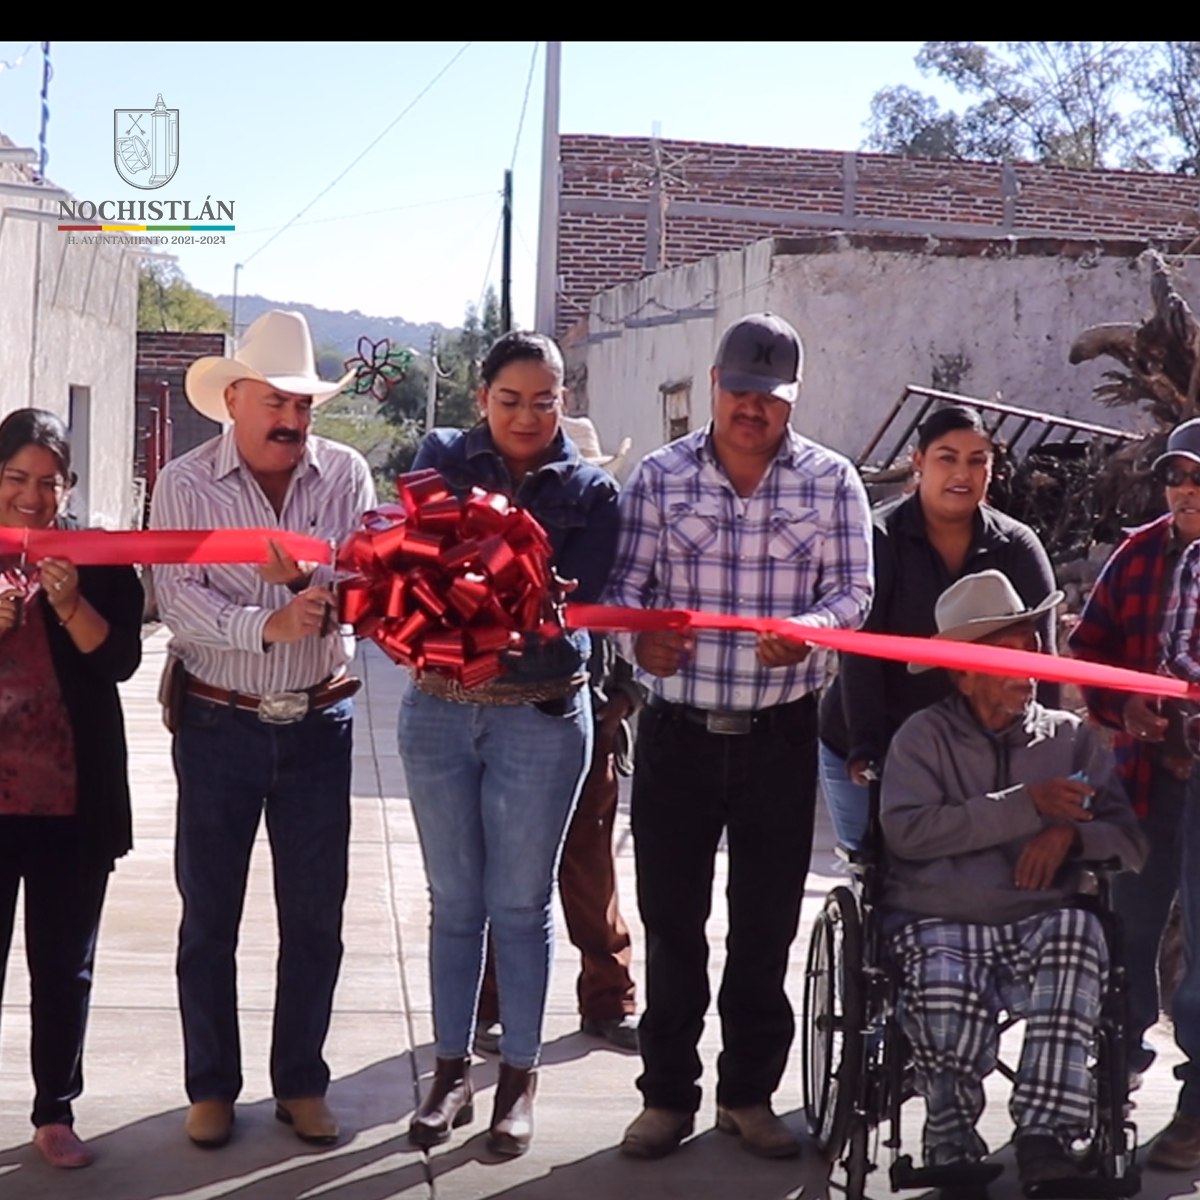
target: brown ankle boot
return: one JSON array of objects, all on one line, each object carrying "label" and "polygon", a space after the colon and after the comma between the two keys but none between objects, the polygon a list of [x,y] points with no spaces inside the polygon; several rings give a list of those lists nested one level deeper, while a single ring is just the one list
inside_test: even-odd
[{"label": "brown ankle boot", "polygon": [[451,1130],[472,1122],[474,1114],[469,1069],[470,1058],[446,1059],[437,1058],[434,1078],[428,1094],[411,1121],[408,1133],[409,1141],[416,1146],[427,1148],[441,1144],[448,1140]]},{"label": "brown ankle boot", "polygon": [[520,1156],[529,1149],[533,1134],[533,1102],[536,1091],[537,1075],[535,1070],[518,1068],[501,1063],[487,1147],[494,1153],[510,1157]]}]

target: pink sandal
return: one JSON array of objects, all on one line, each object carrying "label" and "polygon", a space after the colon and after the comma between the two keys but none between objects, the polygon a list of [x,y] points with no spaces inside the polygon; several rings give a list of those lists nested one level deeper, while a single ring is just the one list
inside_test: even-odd
[{"label": "pink sandal", "polygon": [[74,1132],[71,1126],[61,1123],[40,1126],[35,1132],[33,1143],[49,1166],[64,1169],[73,1169],[86,1167],[94,1161],[94,1154]]}]

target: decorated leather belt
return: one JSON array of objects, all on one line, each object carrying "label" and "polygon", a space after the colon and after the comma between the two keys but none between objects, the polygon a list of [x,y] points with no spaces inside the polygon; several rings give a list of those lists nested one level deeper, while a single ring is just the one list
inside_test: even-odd
[{"label": "decorated leather belt", "polygon": [[288,724],[300,721],[312,712],[320,711],[354,695],[361,688],[361,680],[348,674],[333,679],[329,679],[305,690],[279,692],[261,696],[216,687],[189,676],[186,685],[186,692],[203,699],[255,713],[262,722],[274,724]]},{"label": "decorated leather belt", "polygon": [[807,695],[793,701],[756,710],[723,710],[705,709],[652,697],[648,702],[649,707],[667,717],[699,726],[714,734],[739,736],[772,729],[784,716],[806,705],[810,707],[815,705],[815,696]]},{"label": "decorated leather belt", "polygon": [[[475,688],[466,688],[456,679],[440,672],[422,671],[413,673],[413,686],[431,696],[459,703],[478,704],[489,706],[513,706],[533,703],[556,716],[566,711],[566,703],[587,681],[586,673],[566,679],[531,682],[509,682],[493,680]],[[561,712],[553,712],[556,707],[561,708]]]}]

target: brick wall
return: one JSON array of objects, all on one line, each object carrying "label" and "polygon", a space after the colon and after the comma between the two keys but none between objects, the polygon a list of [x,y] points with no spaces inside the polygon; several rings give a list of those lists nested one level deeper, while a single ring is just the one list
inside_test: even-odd
[{"label": "brick wall", "polygon": [[220,426],[197,412],[187,400],[183,385],[187,368],[198,358],[208,355],[221,356],[225,355],[226,335],[215,333],[138,332],[136,368],[136,418],[134,456],[134,474],[144,478],[146,473],[145,455],[151,408],[159,403],[162,381],[168,386],[168,408],[172,425],[172,456],[177,457],[220,432]]},{"label": "brick wall", "polygon": [[[1156,242],[1186,240],[1200,232],[1200,178],[1106,170],[1082,171],[1031,164],[962,163],[853,152],[803,150],[664,140],[658,143],[658,173],[665,202],[664,230],[656,269],[674,268],[773,235],[798,235],[823,229],[957,236],[1031,236],[1043,234]],[[656,168],[652,139],[564,134],[560,142],[561,169],[558,330],[560,334],[586,314],[590,299],[601,290],[644,277]]]}]

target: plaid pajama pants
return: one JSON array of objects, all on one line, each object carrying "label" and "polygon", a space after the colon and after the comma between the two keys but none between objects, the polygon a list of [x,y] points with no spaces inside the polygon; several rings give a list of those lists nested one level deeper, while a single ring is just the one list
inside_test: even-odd
[{"label": "plaid pajama pants", "polygon": [[923,918],[901,928],[894,937],[893,951],[904,972],[898,1019],[912,1046],[916,1089],[926,1099],[927,1117],[922,1139],[927,1165],[982,1158],[989,1150],[974,1128],[984,1106],[983,1078],[996,1066],[999,1039],[998,1014],[1003,1010],[1026,1019],[1025,1038],[1009,1109],[1018,1133],[1050,1133],[1066,1140],[1088,1134],[1094,1124],[1094,1086],[1089,1064],[1109,960],[1102,926],[1092,912],[1063,908],[1006,925],[996,926]]}]

